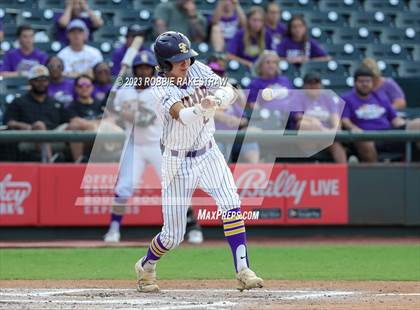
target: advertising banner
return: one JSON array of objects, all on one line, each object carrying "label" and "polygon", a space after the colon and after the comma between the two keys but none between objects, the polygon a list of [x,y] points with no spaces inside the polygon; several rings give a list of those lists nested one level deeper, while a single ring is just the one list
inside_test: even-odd
[{"label": "advertising banner", "polygon": [[38,202],[39,194],[39,164],[21,164],[9,163],[7,164],[0,164],[0,226],[34,225],[38,224],[38,210],[39,206]]}]

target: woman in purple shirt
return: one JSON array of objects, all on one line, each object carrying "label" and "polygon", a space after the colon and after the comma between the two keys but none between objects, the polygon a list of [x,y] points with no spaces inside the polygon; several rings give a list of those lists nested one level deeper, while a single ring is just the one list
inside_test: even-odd
[{"label": "woman in purple shirt", "polygon": [[227,46],[234,36],[237,30],[245,27],[246,23],[246,16],[238,0],[219,0],[213,14],[210,18],[211,28],[211,41],[215,51],[220,52],[224,51]]},{"label": "woman in purple shirt", "polygon": [[94,88],[92,96],[95,100],[99,101],[103,101],[107,99],[109,92],[112,87],[111,70],[106,62],[100,62],[94,66],[93,70],[94,76]]},{"label": "woman in purple shirt", "polygon": [[249,87],[248,106],[250,110],[247,110],[248,118],[251,117],[250,113],[261,113],[263,109],[269,110],[272,114],[276,116],[276,122],[271,129],[275,129],[279,126],[286,126],[287,118],[289,110],[288,107],[288,101],[283,98],[274,98],[271,100],[265,100],[262,96],[262,91],[267,88],[275,90],[284,88],[288,89],[292,89],[293,87],[291,83],[287,77],[282,75],[279,69],[279,58],[275,51],[266,50],[261,55],[256,62],[253,70],[256,76],[252,80]]},{"label": "woman in purple shirt", "polygon": [[279,4],[273,1],[268,3],[265,9],[266,18],[265,19],[265,25],[267,33],[271,36],[271,42],[272,40],[271,49],[276,50],[287,30],[287,26],[280,21],[281,11]]},{"label": "woman in purple shirt", "polygon": [[302,15],[294,15],[291,19],[288,24],[286,35],[277,47],[277,52],[280,58],[286,60],[290,63],[295,64],[302,64],[309,60],[326,61],[330,60],[331,58],[319,45],[316,40],[309,38],[307,31],[307,25]]},{"label": "woman in purple shirt", "polygon": [[266,49],[271,49],[271,41],[270,37],[266,32],[264,26],[264,21],[265,15],[263,9],[259,7],[252,7],[247,15],[247,24],[245,29],[238,30],[229,44],[227,57],[232,60],[235,60],[247,67],[251,68],[253,64],[261,53]]},{"label": "woman in purple shirt", "polygon": [[371,58],[366,58],[362,61],[362,65],[368,68],[372,71],[374,75],[373,80],[373,88],[378,96],[385,96],[392,104],[395,109],[402,109],[406,107],[406,101],[405,96],[402,90],[398,84],[391,78],[386,78],[382,77],[381,71],[375,59]]},{"label": "woman in purple shirt", "polygon": [[66,109],[74,99],[74,80],[67,78],[63,76],[64,65],[62,60],[57,56],[52,56],[47,62],[47,67],[49,71],[50,77],[49,75],[48,95],[52,97],[63,104]]}]

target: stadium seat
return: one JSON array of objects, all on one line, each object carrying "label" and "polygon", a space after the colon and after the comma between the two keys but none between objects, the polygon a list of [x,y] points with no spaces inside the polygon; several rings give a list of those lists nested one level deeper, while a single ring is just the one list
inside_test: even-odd
[{"label": "stadium seat", "polygon": [[93,40],[98,42],[103,41],[117,41],[120,35],[120,28],[112,25],[104,25],[93,33]]},{"label": "stadium seat", "polygon": [[59,10],[63,10],[65,6],[62,0],[38,0],[38,8],[41,9],[48,9]]},{"label": "stadium seat", "polygon": [[388,63],[398,63],[401,61],[405,61],[410,59],[409,54],[405,48],[398,44],[394,43],[395,44],[377,45],[369,45],[366,51],[366,56],[374,58],[378,60],[382,60]]},{"label": "stadium seat", "polygon": [[[54,44],[49,42],[41,42],[39,43],[34,43],[34,47],[42,51],[47,53],[50,56],[56,55],[59,50],[56,49]],[[60,45],[59,45],[60,47],[62,46]]]},{"label": "stadium seat", "polygon": [[289,12],[298,11],[311,11],[316,10],[316,1],[312,0],[283,0],[279,2],[279,3],[281,7],[282,11],[291,11]]},{"label": "stadium seat", "polygon": [[31,25],[34,29],[42,29],[46,31],[49,31],[53,22],[53,19],[54,13],[52,10],[48,9],[46,10],[25,10],[20,13],[17,17],[17,23],[20,24],[27,24]]},{"label": "stadium seat", "polygon": [[201,60],[206,63],[209,56],[213,54],[214,52],[211,46],[207,43],[203,42],[204,43],[192,43],[192,48],[199,54],[197,58]]},{"label": "stadium seat", "polygon": [[12,25],[8,24],[3,24],[4,40],[7,41],[12,41],[16,40],[17,36],[16,35],[17,26],[13,24]]},{"label": "stadium seat", "polygon": [[283,75],[285,75],[291,80],[292,80],[296,77],[298,77],[300,73],[298,69],[295,65],[291,64],[290,64],[286,61],[282,60],[284,61],[280,61],[279,66],[280,69]]},{"label": "stadium seat", "polygon": [[104,57],[104,58],[108,58],[105,56],[112,55],[113,47],[113,42],[116,42],[112,40],[108,41],[96,41],[96,40],[93,42],[91,42],[88,44],[100,50]]},{"label": "stadium seat", "polygon": [[412,12],[420,12],[420,0],[410,0],[409,5],[409,11]]},{"label": "stadium seat", "polygon": [[399,66],[398,67],[398,73],[399,77],[416,77],[420,78],[420,62],[408,61],[404,61],[406,62],[401,62]]},{"label": "stadium seat", "polygon": [[420,45],[417,44],[413,46],[412,53],[413,60],[418,61],[420,61]]},{"label": "stadium seat", "polygon": [[114,12],[120,10],[131,10],[132,8],[132,1],[130,0],[89,0],[91,8],[94,10],[98,10],[104,12]]},{"label": "stadium seat", "polygon": [[[129,10],[118,10],[120,11],[116,11],[114,17],[113,22],[114,20],[114,26],[125,26],[131,24],[137,24],[147,26],[151,25],[150,24],[151,16],[152,12],[147,10],[136,11],[132,10],[128,11]],[[147,12],[149,13],[144,13]]]},{"label": "stadium seat", "polygon": [[0,17],[2,20],[3,25],[8,24],[8,25],[12,25],[16,24],[16,21],[15,14],[11,14],[6,10],[2,8],[0,8]]},{"label": "stadium seat", "polygon": [[152,11],[156,8],[155,7],[160,3],[158,2],[166,2],[168,1],[156,0],[134,0],[133,3],[133,7],[135,10],[139,10],[146,9]]},{"label": "stadium seat", "polygon": [[320,27],[327,26],[331,27],[338,26],[342,26],[345,22],[345,20],[342,15],[341,15],[336,12],[333,11],[329,12],[309,12],[305,13],[305,19],[308,24],[309,27]]},{"label": "stadium seat", "polygon": [[226,74],[228,78],[234,80],[231,82],[240,84],[243,88],[247,88],[249,84],[250,80],[250,74],[249,70],[245,67],[241,65],[236,61],[230,61],[228,62],[226,70]]},{"label": "stadium seat", "polygon": [[329,89],[333,90],[336,94],[341,94],[351,89],[353,80],[351,77],[347,77],[343,75],[339,74],[332,73],[328,73],[321,76],[321,78],[322,84],[325,89]]},{"label": "stadium seat", "polygon": [[351,13],[349,21],[350,26],[356,28],[365,27],[371,30],[381,30],[385,27],[388,27],[391,23],[392,18],[388,15],[382,12],[360,12],[356,11]]},{"label": "stadium seat", "polygon": [[327,62],[321,61],[311,61],[306,63],[301,66],[300,70],[302,77],[306,74],[310,72],[317,72],[322,76],[329,74],[334,74],[338,75],[345,76],[347,75],[347,71],[344,66],[340,64],[335,60],[332,60]]},{"label": "stadium seat", "polygon": [[330,27],[322,27],[324,28],[318,27],[314,27],[310,29],[310,34],[311,38],[315,39],[320,43],[330,43],[331,41],[331,34],[333,30],[332,31]]},{"label": "stadium seat", "polygon": [[[195,1],[198,10],[200,10],[203,14],[212,12],[216,7],[217,5],[217,1],[213,0],[203,0],[199,1]],[[262,0],[260,0],[260,5],[266,5],[264,4],[268,1]]]},{"label": "stadium seat", "polygon": [[349,43],[345,43],[347,44],[323,44],[323,46],[328,53],[333,59],[337,60],[341,63],[351,63],[354,61],[359,61],[362,57],[362,55],[359,49],[358,49],[353,45]]},{"label": "stadium seat", "polygon": [[28,88],[28,84],[27,79],[26,77],[12,77],[6,78],[0,77],[1,83],[0,82],[0,87],[1,93],[21,93],[25,92]]},{"label": "stadium seat", "polygon": [[29,0],[0,0],[0,8],[15,9],[19,9],[17,10],[36,8],[37,6],[37,1]]},{"label": "stadium seat", "polygon": [[366,12],[381,12],[389,14],[394,16],[399,12],[406,10],[406,8],[405,4],[403,0],[367,0],[369,1],[364,1],[364,8]]},{"label": "stadium seat", "polygon": [[339,13],[339,14],[344,16],[348,16],[353,12],[357,11],[361,9],[361,5],[359,1],[359,0],[348,1],[344,0],[320,0],[318,6],[319,10],[322,12],[329,12],[333,11]]},{"label": "stadium seat", "polygon": [[357,46],[360,44],[369,44],[374,43],[374,37],[373,32],[369,31],[368,28],[364,27],[358,28],[353,28],[343,27],[337,29],[334,33],[332,37],[333,43],[338,44],[343,44],[351,42],[353,44]]},{"label": "stadium seat", "polygon": [[405,29],[410,27],[420,29],[420,17],[419,12],[415,13],[413,12],[407,13],[409,12],[402,12],[398,13],[395,19],[395,26],[399,28]]},{"label": "stadium seat", "polygon": [[403,44],[407,44],[411,43],[418,44],[419,37],[419,31],[409,27],[405,29],[385,28],[382,32],[380,36],[380,42],[383,43],[391,44],[396,43]]},{"label": "stadium seat", "polygon": [[[381,70],[382,75],[386,77],[392,77],[397,76],[396,67],[389,65],[385,62],[379,59],[378,64]],[[354,61],[354,62],[350,64],[349,70],[350,76],[353,76],[355,71],[360,67],[361,63],[361,61]]]}]

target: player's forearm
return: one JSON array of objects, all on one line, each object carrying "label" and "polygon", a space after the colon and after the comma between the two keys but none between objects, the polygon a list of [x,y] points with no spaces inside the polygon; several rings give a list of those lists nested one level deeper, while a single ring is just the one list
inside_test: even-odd
[{"label": "player's forearm", "polygon": [[90,9],[87,10],[90,19],[94,28],[98,28],[102,26],[103,25],[103,21],[101,17],[97,15]]},{"label": "player's forearm", "polygon": [[393,108],[397,110],[406,108],[406,100],[403,98],[398,98],[394,100],[392,104]]},{"label": "player's forearm", "polygon": [[72,7],[73,6],[70,5],[66,6],[64,11],[61,17],[59,18],[58,23],[61,26],[59,27],[65,28],[68,24],[70,22],[72,11]]},{"label": "player's forearm", "polygon": [[342,123],[344,128],[351,131],[361,131],[361,129],[353,123],[347,118],[343,118]]},{"label": "player's forearm", "polygon": [[246,15],[239,2],[237,2],[236,6],[235,6],[239,21],[240,26],[243,28],[244,27],[246,27]]}]

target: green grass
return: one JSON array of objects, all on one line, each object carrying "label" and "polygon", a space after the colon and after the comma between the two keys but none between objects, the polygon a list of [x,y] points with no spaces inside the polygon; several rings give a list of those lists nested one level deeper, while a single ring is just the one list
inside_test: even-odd
[{"label": "green grass", "polygon": [[[420,247],[415,245],[352,245],[346,246],[316,245],[287,247],[271,246],[250,246],[249,251],[252,268],[265,279],[310,280],[413,280],[420,281]],[[79,249],[12,249],[0,250],[0,279],[134,279],[133,266],[137,259],[145,253],[146,248],[117,248]],[[158,273],[160,279],[231,279],[234,273],[232,259],[229,247],[213,246],[211,247],[193,247],[179,248],[170,252],[159,262]]]}]

